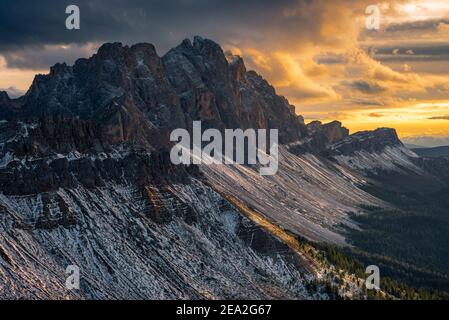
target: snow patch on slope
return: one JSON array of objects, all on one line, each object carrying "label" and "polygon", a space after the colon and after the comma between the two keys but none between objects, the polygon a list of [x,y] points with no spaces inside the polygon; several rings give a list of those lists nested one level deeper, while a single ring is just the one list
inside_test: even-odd
[{"label": "snow patch on slope", "polygon": [[376,153],[372,153],[365,151],[356,151],[354,155],[346,156],[348,155],[340,155],[334,157],[339,163],[353,169],[364,171],[372,171],[377,169],[393,171],[404,171],[405,168],[419,174],[425,174],[424,171],[413,163],[411,159],[419,157],[404,146],[387,146],[382,152]]},{"label": "snow patch on slope", "polygon": [[201,169],[209,182],[218,191],[229,194],[238,199],[263,215],[271,221],[285,228],[312,240],[319,241],[326,241],[339,244],[345,244],[345,240],[338,225],[342,223],[352,227],[356,227],[348,216],[349,212],[358,213],[360,204],[381,206],[386,204],[361,190],[358,185],[365,183],[364,177],[336,163],[322,159],[310,154],[298,156],[294,155],[281,146],[280,151],[279,169],[276,175],[270,176],[260,176],[257,169],[238,165],[202,165]]},{"label": "snow patch on slope", "polygon": [[[151,190],[158,196],[159,208],[148,207],[148,200],[139,189],[127,184],[120,185],[108,183],[103,187],[92,188],[60,189],[55,192],[24,196],[6,196],[0,193],[0,298],[50,299],[182,299],[263,299],[267,298],[302,299],[314,298],[313,294],[309,294],[305,285],[312,277],[301,265],[300,261],[291,253],[273,251],[269,254],[260,253],[243,239],[262,233],[268,244],[279,242],[262,231],[215,192],[198,181],[194,180],[189,184],[178,184],[166,186],[151,186]],[[78,265],[81,270],[81,291],[69,291],[65,289],[65,268],[69,265]],[[173,217],[168,223],[157,223],[151,217],[155,210],[166,210]],[[188,222],[183,216],[184,212],[194,213],[198,219]]]}]

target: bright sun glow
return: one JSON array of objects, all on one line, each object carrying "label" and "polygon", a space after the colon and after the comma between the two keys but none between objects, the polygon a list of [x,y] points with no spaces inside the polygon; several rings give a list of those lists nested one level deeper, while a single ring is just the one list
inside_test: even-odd
[{"label": "bright sun glow", "polygon": [[408,13],[408,14],[412,14],[416,12],[417,8],[418,7],[414,4],[408,4],[404,6],[404,11]]}]

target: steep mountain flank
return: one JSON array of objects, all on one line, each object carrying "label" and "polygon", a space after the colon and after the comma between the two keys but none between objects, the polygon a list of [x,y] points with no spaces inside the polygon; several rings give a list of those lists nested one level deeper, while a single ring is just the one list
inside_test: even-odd
[{"label": "steep mountain flank", "polygon": [[[58,64],[52,67],[49,74],[36,76],[28,92],[20,99],[10,99],[6,93],[0,92],[0,298],[118,298],[133,299],[195,298],[249,299],[272,298],[329,298],[328,293],[311,284],[326,279],[329,266],[318,268],[316,256],[297,250],[296,235],[315,241],[346,245],[345,227],[358,228],[348,214],[364,214],[361,205],[387,208],[391,205],[364,191],[364,186],[374,181],[373,172],[384,170],[413,172],[417,175],[431,175],[419,164],[415,154],[404,147],[393,129],[382,129],[350,135],[340,122],[306,124],[285,98],[277,95],[275,89],[255,71],[247,71],[242,58],[224,53],[219,44],[196,36],[192,41],[186,40],[160,58],[152,44],[137,44],[130,47],[117,43],[104,44],[90,59],[80,59],[72,66]],[[260,176],[255,165],[216,165],[178,166],[171,164],[169,134],[175,128],[191,129],[195,120],[201,120],[204,128],[278,129],[280,146],[279,171],[275,176]],[[79,265],[82,274],[80,291],[68,291],[64,289],[65,269],[69,265]],[[352,283],[341,296],[358,292],[360,288]]]}]

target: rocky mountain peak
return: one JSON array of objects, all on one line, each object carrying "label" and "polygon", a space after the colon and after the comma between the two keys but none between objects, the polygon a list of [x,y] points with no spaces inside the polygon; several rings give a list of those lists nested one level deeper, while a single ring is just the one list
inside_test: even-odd
[{"label": "rocky mountain peak", "polygon": [[124,55],[127,49],[127,47],[122,46],[122,43],[116,42],[114,43],[106,43],[101,46],[100,47],[97,52],[96,56],[101,59],[105,59],[117,57],[120,57]]},{"label": "rocky mountain peak", "polygon": [[[203,82],[220,82],[221,84],[229,82],[229,67],[224,53],[220,45],[211,40],[205,39],[199,36],[195,36],[192,43],[189,39],[185,39],[180,45],[169,51],[163,58],[169,73],[175,71],[174,68],[178,69],[181,67],[183,72],[189,77],[198,82],[198,78],[201,78],[203,85],[208,85]],[[197,76],[191,73],[197,71]]]},{"label": "rocky mountain peak", "polygon": [[393,145],[402,144],[399,138],[395,129],[391,128],[379,128],[372,131],[364,131],[358,132],[352,135],[351,138],[360,141],[372,141],[376,143],[387,145]]},{"label": "rocky mountain peak", "polygon": [[202,54],[206,54],[211,58],[215,56],[215,57],[219,57],[220,59],[224,57],[224,53],[223,50],[219,44],[211,40],[203,38],[199,36],[195,36],[193,40],[193,46],[196,50]]},{"label": "rocky mountain peak", "polygon": [[373,131],[364,131],[358,132],[334,144],[332,147],[333,150],[340,154],[347,155],[353,154],[357,151],[378,152],[382,151],[387,147],[403,147],[403,145],[399,138],[395,129],[389,128],[380,128]]},{"label": "rocky mountain peak", "polygon": [[343,127],[342,123],[338,121],[332,121],[332,122],[325,124],[322,126],[322,130],[329,140],[330,143],[334,143],[343,139],[349,136],[349,131],[347,128]]},{"label": "rocky mountain peak", "polygon": [[68,72],[70,72],[71,68],[66,65],[68,64],[64,63],[58,63],[51,67],[50,68],[50,76],[59,76],[63,75]]},{"label": "rocky mountain peak", "polygon": [[292,141],[298,139],[304,132],[303,125],[286,99],[277,95],[274,89],[261,77],[254,72],[247,71],[242,58],[225,53],[221,47],[214,41],[195,36],[193,43],[189,40],[185,40],[178,46],[170,51],[162,58],[167,76],[172,86],[181,98],[181,105],[188,114],[187,119],[204,120],[207,126],[222,128],[279,128],[281,141]]},{"label": "rocky mountain peak", "polygon": [[308,134],[313,134],[321,130],[323,125],[321,121],[316,120],[307,124],[307,131],[310,133]]},{"label": "rocky mountain peak", "polygon": [[232,52],[228,51],[225,54],[226,59],[230,65],[233,77],[236,81],[242,81],[246,75],[247,73],[246,67],[243,60],[240,56],[236,55],[233,55]]}]

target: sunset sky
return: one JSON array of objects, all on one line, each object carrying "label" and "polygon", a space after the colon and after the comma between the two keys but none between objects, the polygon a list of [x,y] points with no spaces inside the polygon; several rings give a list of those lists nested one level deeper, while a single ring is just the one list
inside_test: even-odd
[{"label": "sunset sky", "polygon": [[[449,144],[449,0],[411,0],[378,2],[366,0],[316,0],[286,0],[208,1],[202,0],[150,1],[86,0],[69,2],[45,0],[33,3],[23,0],[9,1],[3,0],[0,5],[0,88],[9,92],[11,96],[18,96],[27,90],[35,73],[47,73],[49,66],[57,62],[73,63],[76,58],[91,56],[102,42],[118,41],[128,44],[139,42],[151,42],[157,47],[160,55],[186,38],[198,35],[217,41],[226,49],[245,58],[248,69],[255,69],[272,83],[279,93],[287,97],[307,122],[314,120],[328,121],[339,120],[353,132],[385,126],[396,128],[402,138],[409,142],[430,141],[425,144]],[[76,3],[81,9],[81,31],[65,30],[65,6]],[[378,5],[381,11],[380,30],[367,30],[365,9],[370,5]]]}]

